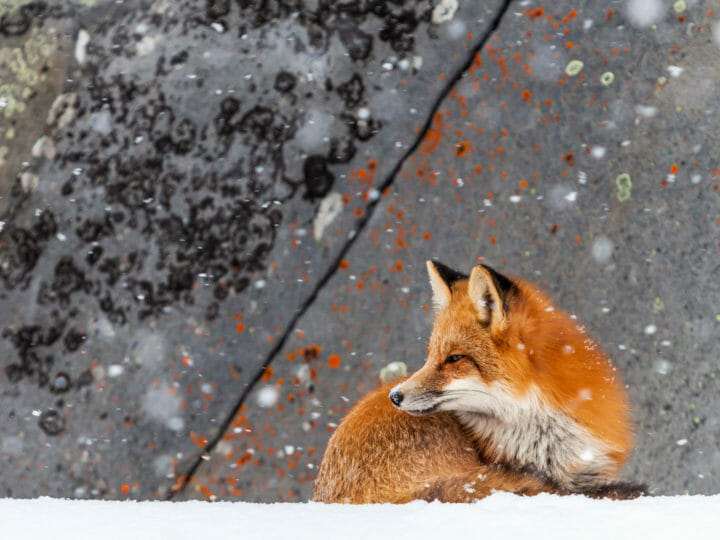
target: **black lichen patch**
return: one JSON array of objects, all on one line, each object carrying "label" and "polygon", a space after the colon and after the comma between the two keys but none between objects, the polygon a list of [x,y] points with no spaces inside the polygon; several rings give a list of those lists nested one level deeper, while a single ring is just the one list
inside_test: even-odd
[{"label": "black lichen patch", "polygon": [[359,74],[355,73],[349,80],[337,87],[337,91],[343,100],[346,107],[350,109],[354,108],[362,102],[364,98],[364,84]]},{"label": "black lichen patch", "polygon": [[338,25],[338,32],[340,40],[348,52],[352,60],[365,60],[369,57],[373,44],[373,39],[372,35],[366,33],[359,29],[354,22],[347,19],[342,19]]},{"label": "black lichen patch", "polygon": [[17,352],[20,359],[5,366],[5,374],[10,382],[18,382],[25,378],[32,380],[40,387],[47,386],[54,361],[52,355],[41,353],[39,349],[50,347],[60,340],[65,326],[65,321],[56,321],[45,327],[38,325],[28,325],[20,327],[16,330],[6,329],[2,332],[2,337],[11,341]]},{"label": "black lichen patch", "polygon": [[87,339],[84,333],[80,329],[74,328],[66,333],[64,340],[64,345],[68,351],[73,352],[79,349],[83,342]]},{"label": "black lichen patch", "polygon": [[356,154],[357,149],[352,139],[349,138],[341,140],[334,138],[330,142],[330,149],[328,155],[328,163],[349,163]]},{"label": "black lichen patch", "polygon": [[275,90],[282,93],[286,93],[291,92],[295,88],[297,81],[296,77],[291,73],[287,71],[279,71],[276,76],[274,86]]},{"label": "black lichen patch", "polygon": [[334,177],[327,167],[327,160],[324,156],[316,155],[311,155],[305,161],[303,169],[304,173],[304,181],[306,188],[306,197],[310,199],[322,198],[329,192],[333,185],[334,181]]},{"label": "black lichen patch", "polygon": [[53,436],[59,435],[65,430],[66,424],[66,419],[58,412],[52,409],[43,412],[40,416],[39,425],[42,430],[46,435]]},{"label": "black lichen patch", "polygon": [[[57,371],[56,359],[81,359],[81,352],[98,347],[97,334],[87,329],[89,317],[118,327],[160,317],[177,306],[213,322],[227,298],[243,292],[265,269],[284,218],[284,204],[300,196],[315,205],[334,187],[333,165],[352,161],[362,143],[383,127],[375,118],[359,120],[354,109],[366,103],[368,87],[361,74],[381,41],[399,52],[410,53],[421,22],[429,33],[433,2],[378,1],[304,3],[291,1],[208,0],[202,3],[180,4],[162,14],[118,7],[94,27],[86,61],[62,113],[73,120],[61,129],[54,121],[51,132],[57,153],[46,183],[58,187],[48,195],[37,194],[31,208],[19,187],[12,191],[17,212],[0,234],[0,298],[32,307],[32,321],[9,316],[2,336],[13,345],[17,357],[6,360],[3,370],[12,383],[27,379],[56,394],[91,383],[92,373],[78,366],[79,376]],[[328,72],[325,88],[302,76],[288,64],[273,66],[247,61],[258,51],[279,57],[293,54],[318,57],[339,44],[357,70],[349,79]],[[338,111],[340,128],[329,134],[329,148],[303,154],[294,138],[307,114],[308,100]],[[22,35],[46,7],[34,1],[1,17],[0,35]],[[301,169],[287,157],[303,159]],[[149,36],[163,47],[147,45]],[[276,40],[278,31],[292,40]],[[51,414],[45,424],[58,423]]]},{"label": "black lichen patch", "polygon": [[25,228],[13,225],[8,226],[3,239],[5,244],[3,251],[3,263],[0,267],[0,277],[6,289],[13,289],[17,287],[26,288],[33,271],[42,252],[47,242],[57,231],[57,225],[54,213],[50,210],[44,210],[30,227]]},{"label": "black lichen patch", "polygon": [[410,53],[414,48],[414,32],[420,22],[417,13],[411,9],[406,9],[398,13],[392,13],[385,18],[385,26],[380,32],[379,37],[384,41],[389,42],[393,50],[399,53],[404,54]]},{"label": "black lichen patch", "polygon": [[[380,21],[382,28],[378,36],[381,41],[387,42],[394,51],[404,54],[410,54],[414,49],[416,32],[421,23],[425,23],[428,35],[434,39],[434,27],[431,23],[431,17],[435,2],[424,1],[412,2],[405,0],[359,0],[331,2],[318,2],[316,9],[304,2],[287,1],[269,2],[255,2],[248,0],[238,0],[237,5],[253,27],[258,28],[299,13],[298,21],[305,27],[308,34],[308,43],[311,47],[325,49],[333,33],[337,32],[340,41],[352,60],[358,62],[366,61],[372,55],[374,36],[361,29],[361,25],[371,18]],[[216,7],[214,12],[220,12]],[[208,18],[212,17],[208,11]],[[219,2],[208,2],[214,4]]]},{"label": "black lichen patch", "polygon": [[9,36],[20,36],[26,33],[32,25],[34,19],[46,11],[47,7],[44,2],[30,2],[0,16],[0,35]]},{"label": "black lichen patch", "polygon": [[209,18],[214,20],[223,17],[229,13],[230,9],[230,0],[206,0],[206,13]]},{"label": "black lichen patch", "polygon": [[373,137],[382,127],[382,122],[373,118],[365,120],[352,118],[348,118],[348,122],[355,137],[361,141],[366,141]]}]

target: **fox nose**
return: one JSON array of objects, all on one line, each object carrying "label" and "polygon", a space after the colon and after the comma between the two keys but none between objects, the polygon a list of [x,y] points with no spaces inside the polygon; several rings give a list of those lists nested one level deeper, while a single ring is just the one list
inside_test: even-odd
[{"label": "fox nose", "polygon": [[404,395],[398,390],[394,390],[389,394],[389,398],[393,404],[397,407],[401,404],[404,398]]}]

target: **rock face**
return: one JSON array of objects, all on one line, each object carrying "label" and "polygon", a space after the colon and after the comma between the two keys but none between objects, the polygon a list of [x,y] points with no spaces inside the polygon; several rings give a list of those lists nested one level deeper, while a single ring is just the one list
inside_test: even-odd
[{"label": "rock face", "polygon": [[0,14],[0,133],[0,259],[1,445],[7,464],[0,478],[6,496],[221,498],[258,501],[307,500],[328,437],[343,415],[393,360],[413,370],[422,365],[430,325],[424,261],[431,257],[466,271],[479,260],[541,284],[565,310],[575,313],[613,358],[634,402],[638,446],[625,476],[648,482],[658,494],[720,491],[718,366],[720,317],[720,208],[716,76],[720,9],[634,0],[616,6],[455,1],[395,2],[156,2],[13,3]]}]

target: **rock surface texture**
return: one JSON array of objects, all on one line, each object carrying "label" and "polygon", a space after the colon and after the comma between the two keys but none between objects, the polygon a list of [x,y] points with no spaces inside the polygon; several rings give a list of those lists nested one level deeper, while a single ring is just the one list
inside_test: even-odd
[{"label": "rock surface texture", "polygon": [[381,370],[395,360],[414,370],[422,365],[430,321],[424,260],[432,258],[466,271],[479,261],[536,282],[582,321],[612,357],[627,385],[636,416],[636,448],[625,477],[649,483],[656,494],[720,492],[720,340],[720,151],[718,78],[720,74],[720,2],[633,0],[620,2],[420,1],[109,1],[31,2],[16,0],[0,8],[0,399],[1,494],[7,496],[209,499],[264,501],[307,501],[329,434],[360,395],[377,384]]}]

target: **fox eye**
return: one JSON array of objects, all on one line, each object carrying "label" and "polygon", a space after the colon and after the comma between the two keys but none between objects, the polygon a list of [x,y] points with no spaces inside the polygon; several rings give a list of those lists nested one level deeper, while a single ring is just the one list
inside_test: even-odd
[{"label": "fox eye", "polygon": [[452,364],[458,362],[464,358],[466,357],[463,355],[451,355],[446,358],[445,363],[446,364]]}]

